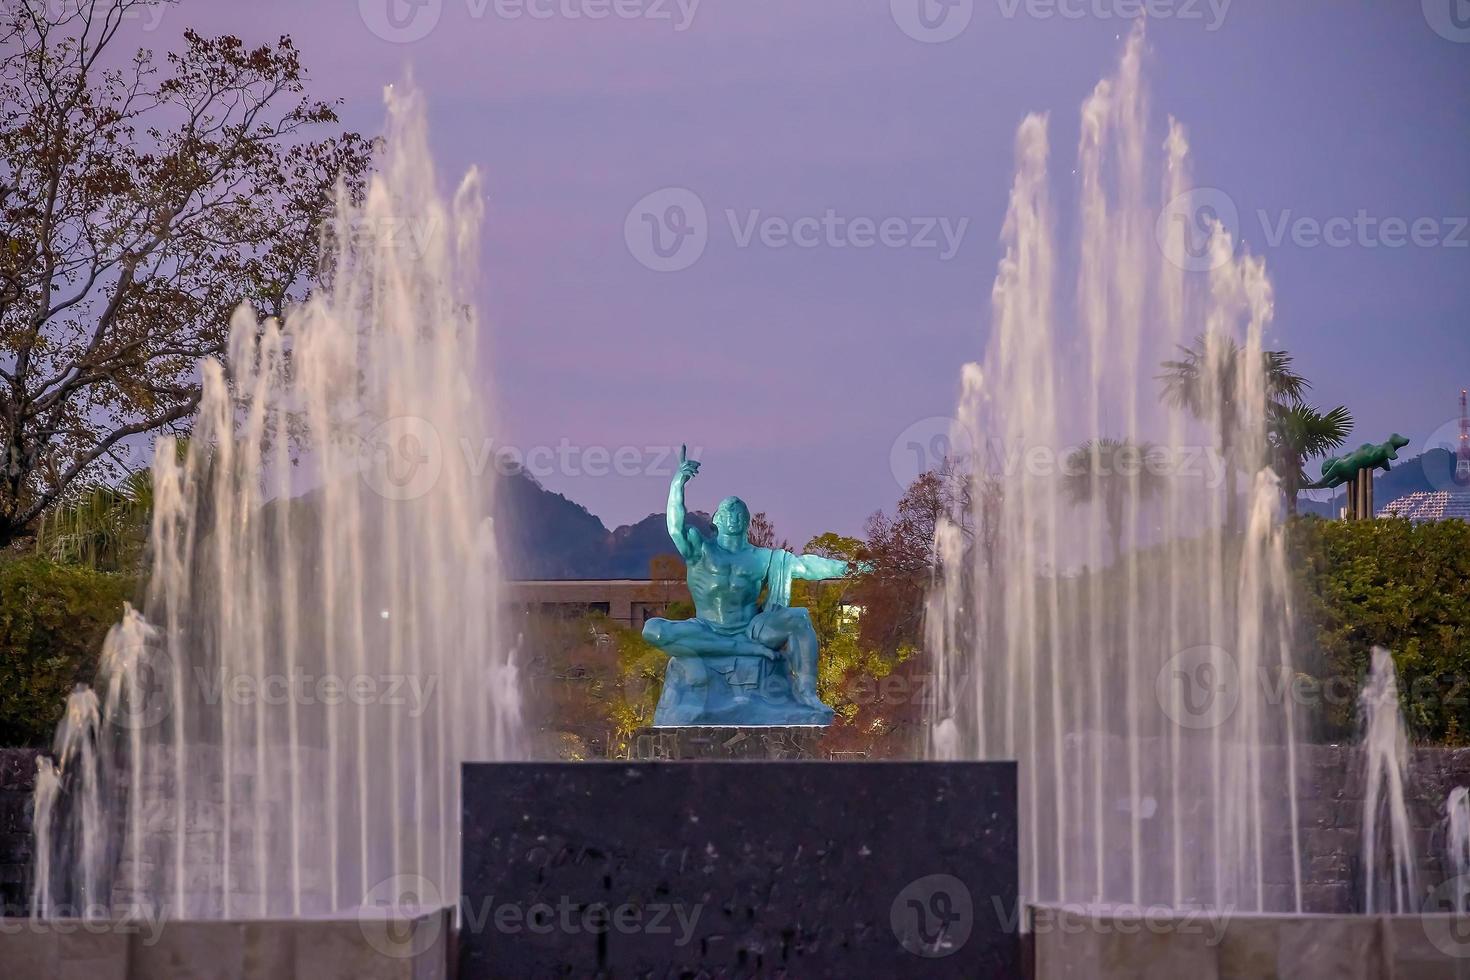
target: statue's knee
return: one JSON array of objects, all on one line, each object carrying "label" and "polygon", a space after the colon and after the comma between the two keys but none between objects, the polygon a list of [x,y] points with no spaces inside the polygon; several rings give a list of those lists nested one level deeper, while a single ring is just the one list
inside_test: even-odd
[{"label": "statue's knee", "polygon": [[663,619],[655,618],[647,621],[642,630],[642,636],[644,640],[656,646],[661,646],[666,642],[665,635],[665,628],[669,621]]},{"label": "statue's knee", "polygon": [[804,607],[789,607],[783,614],[783,624],[788,630],[803,631],[814,629],[808,609]]}]

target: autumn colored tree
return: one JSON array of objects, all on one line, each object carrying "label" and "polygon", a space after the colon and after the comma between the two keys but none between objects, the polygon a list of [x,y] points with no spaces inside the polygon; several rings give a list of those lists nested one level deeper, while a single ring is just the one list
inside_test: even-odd
[{"label": "autumn colored tree", "polygon": [[762,548],[772,548],[789,549],[788,543],[779,540],[773,524],[765,511],[755,513],[751,516],[747,532],[747,538],[752,546]]},{"label": "autumn colored tree", "polygon": [[957,524],[971,541],[974,537],[971,482],[967,473],[945,466],[920,474],[903,494],[891,516],[880,510],[871,516],[866,527],[866,558],[873,564],[873,572],[864,579],[859,597],[864,607],[863,643],[888,652],[918,646],[921,640],[924,597],[934,575],[937,558],[935,549],[936,533],[942,519]]},{"label": "autumn colored tree", "polygon": [[230,36],[210,38],[185,30],[179,49],[160,59],[147,50],[123,51],[120,30],[159,0],[14,0],[0,16],[0,548],[31,532],[38,516],[84,483],[107,484],[125,475],[127,440],[157,431],[186,429],[200,397],[197,361],[223,352],[232,308],[247,300],[260,315],[276,316],[304,297],[324,260],[322,225],[332,212],[337,188],[360,193],[371,146],[355,133],[313,134],[338,122],[335,105],[306,97],[304,71],[290,37],[253,48]]}]

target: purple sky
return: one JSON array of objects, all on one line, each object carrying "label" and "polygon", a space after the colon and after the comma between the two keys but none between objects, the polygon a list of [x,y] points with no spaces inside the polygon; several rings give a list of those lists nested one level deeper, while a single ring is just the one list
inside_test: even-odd
[{"label": "purple sky", "polygon": [[[411,65],[430,102],[434,146],[446,184],[477,163],[491,193],[486,227],[483,373],[494,383],[505,441],[519,447],[703,446],[704,471],[690,490],[692,505],[708,510],[726,493],[739,493],[798,544],[820,530],[859,531],[871,510],[891,507],[900,491],[889,461],[895,439],[917,421],[952,414],[961,363],[981,356],[1016,126],[1027,110],[1051,110],[1054,169],[1071,169],[1080,100],[1114,67],[1128,23],[1116,17],[1144,0],[974,0],[969,26],[947,43],[920,43],[897,26],[907,1],[831,0],[703,0],[684,23],[692,1],[623,0],[332,0],[189,0],[166,14],[146,43],[168,47],[186,26],[262,41],[293,34],[321,96],[343,96],[349,126],[376,133],[382,117],[380,90]],[[1277,291],[1272,343],[1292,349],[1323,407],[1346,402],[1360,420],[1354,443],[1400,430],[1418,443],[1455,415],[1457,392],[1470,376],[1470,98],[1470,30],[1456,31],[1447,0],[1244,0],[1203,0],[1149,0],[1161,12],[1149,26],[1154,112],[1177,115],[1189,127],[1198,183],[1224,189],[1237,204],[1249,246],[1266,257]],[[724,214],[819,218],[829,208],[845,218],[940,217],[969,223],[953,256],[936,230],[937,248],[739,247]],[[666,187],[691,188],[708,209],[709,242],[696,262],[679,272],[651,272],[625,244],[624,221],[639,198]],[[1435,219],[1432,236],[1452,244],[1269,245],[1257,211],[1277,222],[1288,208],[1293,218]],[[542,479],[615,525],[662,508],[666,469],[643,476],[549,474]],[[390,2],[422,38],[401,44],[382,38]],[[655,16],[566,17],[600,9]],[[500,16],[536,7],[551,18]]]}]

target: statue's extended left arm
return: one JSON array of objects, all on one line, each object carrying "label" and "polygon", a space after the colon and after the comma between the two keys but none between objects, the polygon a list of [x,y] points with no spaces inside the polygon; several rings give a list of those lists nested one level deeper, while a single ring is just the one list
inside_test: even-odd
[{"label": "statue's extended left arm", "polygon": [[846,578],[856,573],[868,570],[863,562],[851,563],[838,559],[831,559],[815,555],[800,555],[795,558],[792,569],[792,578],[815,581]]}]

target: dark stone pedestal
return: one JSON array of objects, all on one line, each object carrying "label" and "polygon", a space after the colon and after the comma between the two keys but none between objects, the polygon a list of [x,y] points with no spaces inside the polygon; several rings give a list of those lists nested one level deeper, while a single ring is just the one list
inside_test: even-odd
[{"label": "dark stone pedestal", "polygon": [[1018,977],[1016,775],[1013,763],[608,762],[466,764],[463,769],[463,870],[459,966],[463,980],[494,977]]},{"label": "dark stone pedestal", "polygon": [[33,849],[31,806],[34,788],[38,750],[0,748],[0,915],[23,916],[29,911]]},{"label": "dark stone pedestal", "polygon": [[822,758],[821,744],[826,728],[805,726],[801,727],[683,727],[643,728],[635,732],[631,741],[631,758],[637,761],[765,759],[770,760],[810,760]]}]

